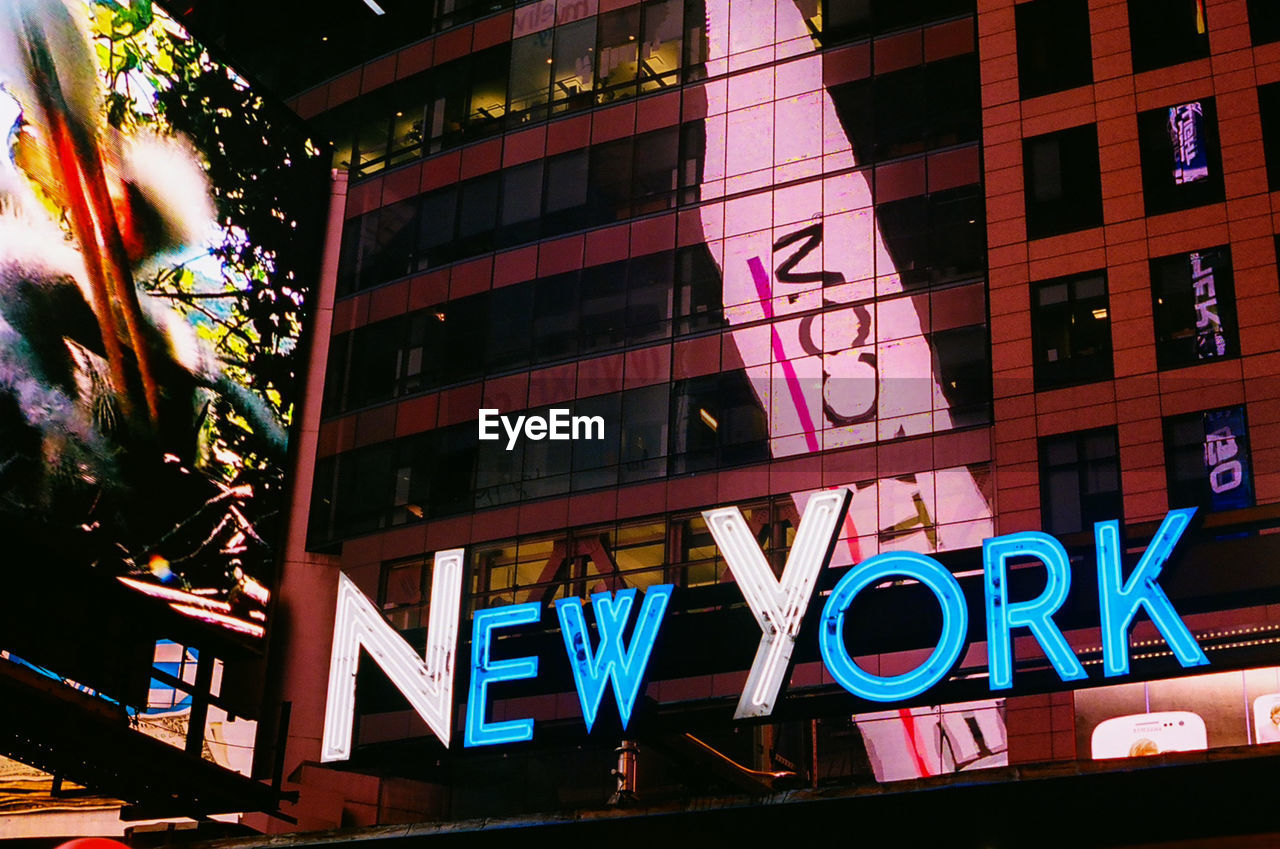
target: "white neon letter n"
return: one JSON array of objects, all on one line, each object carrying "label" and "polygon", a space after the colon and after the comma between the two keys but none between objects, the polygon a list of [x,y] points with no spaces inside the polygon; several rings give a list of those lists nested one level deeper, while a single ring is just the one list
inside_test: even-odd
[{"label": "white neon letter n", "polygon": [[704,511],[703,516],[711,532],[763,633],[749,676],[735,713],[735,718],[767,716],[771,714],[789,664],[797,635],[821,570],[830,560],[850,499],[848,488],[814,493],[808,500],[780,581],[775,576],[740,511],[735,507]]},{"label": "white neon letter n", "polygon": [[362,645],[446,748],[450,742],[455,655],[460,612],[463,548],[436,552],[434,560],[425,659],[420,659],[413,648],[390,626],[375,606],[346,575],[340,573],[321,756],[323,762],[346,760],[351,754],[358,661]]}]

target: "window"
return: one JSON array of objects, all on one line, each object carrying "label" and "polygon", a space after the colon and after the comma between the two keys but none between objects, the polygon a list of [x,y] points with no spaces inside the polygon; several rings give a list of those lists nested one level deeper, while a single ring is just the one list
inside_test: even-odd
[{"label": "window", "polygon": [[592,222],[588,203],[588,149],[584,148],[550,158],[546,162],[546,183],[544,195],[544,213],[542,227],[545,233],[569,232],[588,225]]},{"label": "window", "polygon": [[1090,530],[1095,522],[1122,518],[1123,513],[1117,433],[1114,427],[1048,437],[1040,440],[1040,466],[1042,525],[1045,531],[1052,534],[1067,534]]},{"label": "window", "polygon": [[958,427],[990,422],[991,378],[991,366],[986,326],[969,326],[932,333],[930,339],[936,357],[939,380],[948,403],[953,424]]},{"label": "window", "polygon": [[1032,291],[1035,383],[1038,390],[1106,379],[1112,375],[1112,363],[1109,314],[1105,273],[1093,272],[1088,274],[1048,281],[1034,285]]},{"label": "window", "polygon": [[982,274],[985,268],[985,220],[981,189],[975,185],[878,204],[876,211],[881,235],[899,273],[904,287],[909,289],[941,284]]},{"label": "window", "polygon": [[958,16],[974,14],[974,0],[912,0],[906,3],[899,0],[823,0],[821,20],[825,43],[835,43]]},{"label": "window", "polygon": [[1015,6],[1015,16],[1020,96],[1025,99],[1093,83],[1092,61],[1088,7],[1086,0],[1036,0]]},{"label": "window", "polygon": [[700,244],[682,248],[677,252],[675,276],[675,312],[678,317],[676,328],[678,334],[695,332],[721,326],[723,322],[722,283],[720,273],[706,245]]},{"label": "window", "polygon": [[975,140],[979,138],[980,92],[977,54],[971,53],[834,86],[829,91],[838,116],[852,145],[855,157],[863,165]]},{"label": "window", "polygon": [[639,68],[641,93],[655,91],[678,83],[683,39],[683,0],[661,0],[644,5],[643,37],[641,41]]},{"label": "window", "polygon": [[672,387],[672,421],[670,433],[673,473],[689,472],[768,459],[768,422],[743,372],[728,372],[678,381]]},{"label": "window", "polygon": [[1254,495],[1245,409],[1242,405],[1169,418],[1163,423],[1170,507],[1199,507],[1214,511],[1247,507],[1254,503]]},{"label": "window", "polygon": [[553,63],[552,48],[553,30],[546,30],[512,41],[511,60],[510,97],[508,106],[509,122],[513,127],[545,118]]},{"label": "window", "polygon": [[1260,114],[1263,136],[1263,141],[1268,178],[1268,189],[1274,191],[1280,188],[1280,82],[1259,87],[1258,91]]},{"label": "window", "polygon": [[596,38],[596,18],[592,16],[580,21],[559,27],[555,31],[555,42],[551,92],[552,112],[556,114],[590,107],[593,101],[594,73],[593,57]]},{"label": "window", "polygon": [[640,6],[632,6],[602,15],[599,19],[599,37],[598,68],[596,77],[597,93],[597,102],[606,103],[635,95],[639,56]]},{"label": "window", "polygon": [[628,137],[590,147],[589,157],[589,192],[593,209],[593,221],[599,223],[623,219],[629,216],[633,191],[632,168],[634,138]]},{"label": "window", "polygon": [[1225,196],[1214,98],[1200,99],[1138,114],[1139,140],[1146,214],[1155,215],[1222,201]]},{"label": "window", "polygon": [[399,631],[425,627],[430,598],[431,571],[430,560],[426,558],[414,558],[410,560],[382,564],[379,593],[379,607],[392,626]]},{"label": "window", "polygon": [[1134,71],[1141,72],[1207,57],[1210,53],[1204,0],[1128,0],[1131,45]]},{"label": "window", "polygon": [[632,188],[634,205],[633,214],[640,215],[674,208],[676,201],[676,192],[680,166],[680,132],[677,126],[636,136],[634,147],[633,183]]},{"label": "window", "polygon": [[458,209],[456,250],[460,256],[472,256],[493,249],[500,194],[500,173],[493,173],[461,183],[458,187],[460,200]]},{"label": "window", "polygon": [[1161,369],[1175,368],[1238,355],[1230,249],[1225,246],[1151,260],[1152,297],[1158,364]]},{"label": "window", "polygon": [[1252,42],[1255,45],[1280,41],[1280,5],[1271,0],[1248,0],[1248,12]]},{"label": "window", "polygon": [[543,170],[541,161],[536,161],[528,164],[506,169],[502,173],[502,201],[500,243],[504,245],[515,245],[536,239],[539,234],[539,221],[542,204]]},{"label": "window", "polygon": [[1027,230],[1029,238],[1040,238],[1100,226],[1102,222],[1101,182],[1096,127],[1090,124],[1023,140],[1023,147]]}]

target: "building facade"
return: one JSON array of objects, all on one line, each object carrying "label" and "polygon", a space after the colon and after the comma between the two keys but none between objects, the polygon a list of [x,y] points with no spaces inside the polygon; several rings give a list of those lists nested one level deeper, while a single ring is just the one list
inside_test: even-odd
[{"label": "building facade", "polygon": [[[973,769],[995,799],[1015,797],[1010,781],[1071,766],[1074,778],[1053,792],[1095,794],[1117,767],[1083,762],[1160,752],[1161,781],[1208,780],[1170,751],[1207,750],[1224,789],[1269,764],[1280,690],[1273,532],[1280,518],[1280,308],[1272,188],[1280,176],[1280,17],[1267,3],[1230,0],[937,0],[905,4],[832,0],[540,0],[504,9],[443,3],[393,50],[293,96],[291,106],[334,143],[335,176],[326,252],[272,652],[289,724],[263,725],[257,767],[279,760],[299,801],[265,830],[529,817],[637,802],[666,809],[696,832],[695,798],[774,800],[779,834],[821,794],[854,797],[868,787],[947,789],[952,774]],[[1076,579],[1057,620],[1086,677],[1069,683],[1033,639],[1014,639],[1011,690],[988,687],[988,631],[971,615],[965,649],[936,689],[889,707],[849,696],[818,651],[819,601],[853,565],[885,552],[927,553],[968,589],[983,575],[983,540],[1038,530],[1062,541]],[[345,765],[320,762],[338,575],[343,573],[418,653],[426,646],[436,553],[464,550],[457,667],[467,667],[477,613],[530,605],[542,614],[496,646],[503,658],[537,655],[539,675],[495,685],[480,724],[532,720],[534,741],[444,745],[368,658],[359,666],[353,753]],[[834,489],[849,503],[776,705],[735,721],[760,631],[704,512],[733,505],[776,576],[783,575],[810,499]],[[1094,523],[1118,519],[1133,563],[1172,509],[1199,511],[1163,584],[1210,665],[1190,670],[1173,661],[1168,630],[1142,616],[1131,635],[1132,675],[1105,680],[1094,566]],[[675,587],[629,727],[609,698],[589,734],[562,639],[557,600]],[[860,665],[886,678],[917,668],[938,640],[937,604],[911,586],[882,586],[845,636]],[[565,441],[508,428],[516,418],[554,420],[576,415]],[[456,670],[453,727],[470,722],[466,669]],[[1010,579],[1034,598],[1045,578],[1025,568]],[[988,802],[926,794],[950,814]],[[1241,820],[1229,831],[1266,832],[1267,823]],[[1193,832],[1175,817],[1163,839]]]}]

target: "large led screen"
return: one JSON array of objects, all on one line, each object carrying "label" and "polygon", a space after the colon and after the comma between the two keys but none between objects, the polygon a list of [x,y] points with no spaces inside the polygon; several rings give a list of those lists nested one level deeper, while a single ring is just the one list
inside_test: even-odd
[{"label": "large led screen", "polygon": [[[852,138],[860,116],[842,108],[822,82],[822,57],[813,55],[787,63],[785,76],[770,67],[733,77],[726,86],[707,86],[706,152],[702,176],[703,200],[760,186],[773,188],[700,208],[705,229],[711,250],[722,276],[725,314],[757,400],[767,413],[771,456],[782,457],[946,430],[954,426],[950,404],[937,373],[935,352],[924,334],[916,300],[906,296],[902,272],[887,244],[877,217],[869,170],[859,168]],[[868,555],[852,539],[893,529],[905,518],[920,516],[923,525],[936,530],[915,544],[938,550],[977,546],[992,530],[990,506],[969,470],[957,468],[918,473],[906,486],[883,480],[869,491],[853,487],[848,546],[833,562],[852,562]],[[753,51],[765,50],[778,59],[807,52],[811,46],[809,25],[798,4],[755,0],[707,0],[708,66],[748,64]]]},{"label": "large led screen", "polygon": [[11,0],[0,8],[0,191],[0,522],[10,563],[55,577],[63,593],[77,593],[87,573],[108,577],[185,615],[254,639],[263,635],[272,585],[273,545],[280,531],[288,427],[295,408],[300,335],[312,277],[319,157],[306,136],[148,0]]}]

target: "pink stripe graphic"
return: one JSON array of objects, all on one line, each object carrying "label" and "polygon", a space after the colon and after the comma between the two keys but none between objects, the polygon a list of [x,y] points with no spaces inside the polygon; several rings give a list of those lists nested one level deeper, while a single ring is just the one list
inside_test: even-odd
[{"label": "pink stripe graphic", "polygon": [[[792,364],[785,354],[780,336],[775,328],[771,327],[772,346],[775,358],[782,368],[790,394],[806,438],[806,443],[810,452],[818,452],[820,448],[816,433],[816,429],[811,418],[798,377]],[[774,318],[771,301],[771,282],[759,257],[752,257],[748,261],[765,317],[770,320]]]}]

